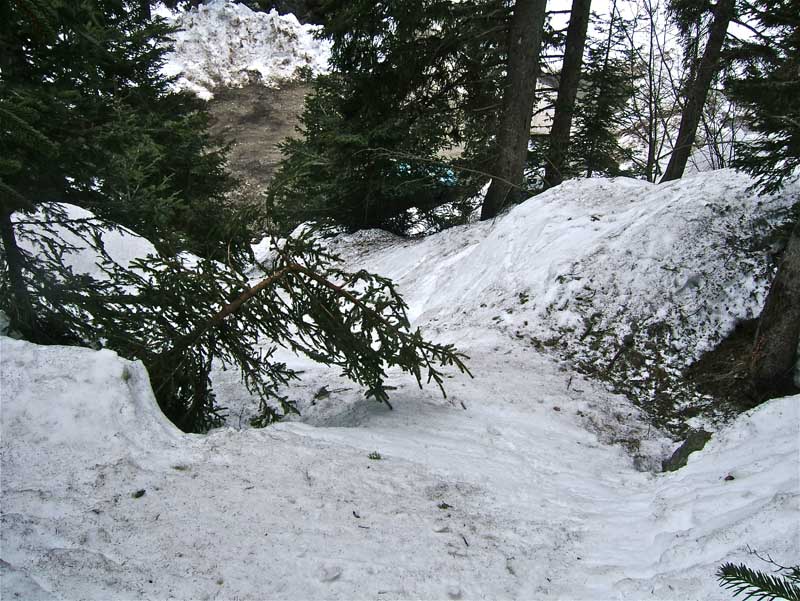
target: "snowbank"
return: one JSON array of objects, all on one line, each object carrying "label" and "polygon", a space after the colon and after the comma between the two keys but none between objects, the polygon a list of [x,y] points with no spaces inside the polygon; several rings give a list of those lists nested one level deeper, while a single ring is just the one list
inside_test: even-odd
[{"label": "snowbank", "polygon": [[348,427],[315,427],[291,422],[264,430],[219,430],[206,437],[179,434],[158,412],[142,368],[105,351],[34,345],[1,337],[2,450],[1,597],[89,599],[128,598],[572,598],[729,599],[712,575],[720,561],[754,561],[743,551],[748,543],[786,563],[796,560],[798,549],[798,397],[775,400],[737,419],[679,472],[654,476],[636,471],[620,447],[606,445],[583,427],[580,415],[597,405],[624,408],[624,402],[577,378],[570,388],[555,363],[521,345],[494,351],[503,338],[480,335],[464,342],[473,351],[477,380],[451,381],[452,405],[417,390],[411,380],[401,381],[393,413],[378,404],[364,404]]},{"label": "snowbank", "polygon": [[[75,274],[89,275],[96,279],[105,280],[110,276],[102,267],[108,261],[127,269],[135,260],[158,254],[151,242],[128,229],[98,218],[92,212],[76,206],[64,203],[48,203],[41,206],[37,212],[29,214],[16,212],[12,216],[12,221],[17,224],[17,234],[21,248],[32,254],[50,256],[54,254],[50,247],[64,250],[62,258],[65,266],[69,267]],[[107,257],[101,256],[93,246],[93,233],[98,233]],[[90,230],[83,235],[77,234],[75,228],[80,228],[80,222],[84,222]],[[52,222],[57,221],[71,222],[71,227]]]},{"label": "snowbank", "polygon": [[315,74],[326,72],[330,53],[330,43],[313,37],[319,28],[311,25],[301,25],[293,15],[280,15],[274,10],[267,13],[253,11],[246,6],[226,0],[214,0],[173,16],[174,24],[181,29],[174,35],[174,50],[168,54],[162,72],[169,77],[178,76],[177,86],[192,91],[203,99],[213,98],[213,89],[218,86],[239,87],[252,82],[258,82],[274,87],[282,81],[297,78],[299,70],[306,69]]},{"label": "snowbank", "polygon": [[682,369],[721,340],[741,320],[758,316],[775,266],[760,240],[786,217],[797,188],[790,189],[780,196],[761,198],[749,189],[751,178],[727,169],[660,185],[624,178],[571,180],[525,202],[493,222],[455,228],[421,240],[402,240],[379,231],[363,232],[335,239],[330,245],[353,267],[362,267],[396,279],[418,326],[444,330],[455,325],[491,325],[537,348],[551,348],[586,371],[612,380],[622,389],[647,402],[659,395],[684,397],[688,392],[676,389]]},{"label": "snowbank", "polygon": [[[456,228],[422,240],[405,240],[374,231],[329,240],[350,269],[363,267],[394,277],[409,303],[412,318],[429,336],[452,342],[469,355],[474,378],[447,377],[447,400],[401,373],[390,374],[395,411],[363,398],[363,392],[328,368],[292,357],[289,366],[304,371],[302,422],[286,422],[264,430],[219,429],[204,437],[181,434],[159,413],[143,367],[107,351],[36,345],[0,337],[0,508],[0,597],[5,598],[287,598],[729,599],[713,578],[720,562],[743,561],[763,569],[745,550],[749,545],[788,565],[800,555],[799,504],[800,396],[770,401],[726,426],[678,472],[657,475],[647,471],[675,447],[627,401],[540,350],[549,345],[576,361],[610,362],[621,341],[666,364],[679,366],[737,319],[758,310],[770,271],[769,257],[744,241],[756,239],[790,202],[790,195],[758,201],[747,192],[749,180],[727,171],[657,187],[630,180],[572,181],[526,202],[494,222]],[[218,371],[213,378],[220,402],[231,407],[230,424],[244,423],[252,402],[236,373]],[[123,232],[108,242],[118,262],[132,260],[148,246]],[[74,256],[75,268],[94,274],[97,257],[85,251]]]}]

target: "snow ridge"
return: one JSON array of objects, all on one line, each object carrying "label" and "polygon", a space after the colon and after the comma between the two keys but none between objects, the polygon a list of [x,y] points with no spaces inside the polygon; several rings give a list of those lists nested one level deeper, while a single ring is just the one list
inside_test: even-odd
[{"label": "snow ridge", "polygon": [[493,221],[453,229],[419,240],[402,240],[382,232],[362,232],[333,239],[330,247],[344,257],[350,269],[364,268],[395,279],[418,326],[444,330],[456,324],[486,325],[490,323],[513,338],[539,349],[552,349],[584,370],[605,377],[646,404],[659,395],[677,397],[673,385],[681,379],[681,371],[733,330],[737,322],[759,314],[776,265],[762,240],[786,218],[797,193],[794,187],[777,196],[758,197],[748,176],[729,170],[694,175],[662,186],[625,178],[572,180],[530,199]]},{"label": "snow ridge", "polygon": [[330,42],[314,37],[320,28],[312,25],[301,25],[294,15],[279,15],[274,9],[267,13],[254,11],[243,5],[226,0],[213,0],[185,12],[173,14],[161,11],[180,29],[174,36],[174,50],[167,54],[162,72],[169,77],[178,76],[176,86],[193,92],[205,100],[212,99],[214,87],[238,87],[257,82],[273,87],[286,80],[296,79],[304,68],[312,74],[327,72],[330,53]]}]

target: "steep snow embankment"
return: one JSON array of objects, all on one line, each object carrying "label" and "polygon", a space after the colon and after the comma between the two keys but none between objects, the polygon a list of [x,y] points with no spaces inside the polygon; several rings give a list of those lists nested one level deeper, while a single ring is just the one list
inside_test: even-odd
[{"label": "steep snow embankment", "polygon": [[530,349],[476,332],[463,342],[472,351],[477,380],[450,380],[454,405],[417,390],[409,379],[399,379],[394,411],[350,396],[351,427],[315,427],[291,422],[263,430],[221,430],[204,437],[180,434],[160,416],[140,365],[120,360],[112,352],[37,345],[0,338],[2,357],[2,598],[133,598],[486,598],[729,598],[716,584],[712,573],[722,560],[752,560],[743,550],[748,543],[786,563],[796,560],[798,549],[798,397],[775,400],[741,417],[722,432],[680,472],[655,476],[635,471],[620,447],[606,446],[582,426],[579,414],[606,403],[623,411],[626,403],[579,379],[569,389],[558,366]]},{"label": "steep snow embankment", "polygon": [[313,37],[319,27],[308,25],[301,25],[293,15],[280,15],[274,10],[267,13],[253,11],[244,5],[225,0],[213,0],[188,11],[174,14],[164,13],[180,30],[174,36],[174,50],[168,54],[162,72],[169,77],[178,76],[177,86],[192,91],[205,100],[212,98],[215,86],[239,87],[256,81],[272,87],[285,80],[297,78],[299,70],[306,69],[315,74],[327,71],[331,43]]},{"label": "steep snow embankment", "polygon": [[761,198],[747,188],[754,183],[747,176],[726,170],[694,176],[661,186],[630,179],[572,180],[529,200],[492,222],[457,228],[420,240],[402,240],[376,230],[336,238],[329,244],[352,267],[362,267],[394,278],[410,306],[410,314],[420,326],[445,331],[454,325],[491,326],[537,348],[551,348],[587,372],[606,378],[645,403],[660,397],[688,399],[689,391],[680,388],[680,372],[703,352],[712,348],[740,321],[759,314],[775,265],[759,240],[788,216],[787,209],[797,197],[797,186],[779,196]]}]

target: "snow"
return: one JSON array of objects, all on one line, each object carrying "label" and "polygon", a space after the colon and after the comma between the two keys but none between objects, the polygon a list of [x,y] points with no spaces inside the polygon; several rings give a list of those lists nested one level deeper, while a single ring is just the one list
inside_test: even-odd
[{"label": "snow", "polygon": [[[660,392],[689,399],[690,391],[677,389],[683,369],[727,335],[739,321],[759,315],[775,265],[761,240],[771,228],[785,220],[798,188],[794,186],[778,197],[759,197],[750,188],[752,179],[730,170],[719,170],[660,185],[624,178],[571,180],[527,201],[493,222],[454,228],[422,240],[402,240],[376,230],[333,239],[331,249],[342,254],[353,268],[364,268],[395,279],[408,302],[410,316],[421,326],[432,332],[467,323],[478,328],[490,324],[515,339],[540,349],[551,349],[584,372],[597,373],[647,404]],[[652,370],[662,373],[660,390],[652,387]]]},{"label": "snow", "polygon": [[395,411],[349,398],[338,409],[359,416],[334,428],[287,422],[264,430],[219,429],[207,436],[181,434],[159,414],[142,365],[118,359],[111,351],[39,346],[3,338],[2,492],[3,598],[157,598],[572,598],[728,598],[712,577],[719,562],[747,560],[747,543],[787,563],[798,553],[798,397],[774,400],[738,418],[679,472],[655,475],[638,471],[620,446],[607,444],[586,428],[580,413],[599,412],[607,403],[624,409],[625,401],[580,378],[567,390],[567,374],[541,354],[482,335],[461,340],[472,352],[476,381],[452,380],[452,404],[403,380],[395,398]]},{"label": "snow", "polygon": [[[519,206],[500,218],[412,241],[373,231],[326,240],[351,269],[365,267],[394,278],[409,304],[412,319],[427,335],[466,351],[474,378],[448,373],[446,400],[433,388],[419,389],[412,377],[391,372],[393,410],[364,398],[362,391],[327,368],[284,353],[291,367],[304,371],[302,384],[293,389],[303,416],[262,430],[243,429],[255,407],[235,373],[219,371],[213,377],[220,400],[230,408],[229,426],[204,436],[179,433],[159,412],[142,365],[105,350],[36,345],[0,337],[2,496],[0,587],[1,598],[108,599],[421,598],[726,599],[713,574],[724,560],[763,567],[746,550],[749,545],[788,565],[800,555],[798,456],[800,452],[800,396],[772,400],[717,429],[710,443],[677,472],[655,473],[676,446],[627,399],[573,369],[580,361],[629,332],[626,323],[663,324],[676,346],[661,356],[683,363],[746,315],[759,309],[769,271],[768,257],[747,245],[731,245],[728,240],[757,238],[768,222],[777,223],[793,192],[757,202],[747,190],[750,180],[730,172],[717,172],[662,186],[622,179],[568,182]],[[125,261],[148,248],[144,241],[130,237]],[[591,314],[604,337],[594,340],[583,325]],[[75,258],[91,273],[92,255]],[[261,243],[256,255],[268,259],[269,243]],[[122,253],[126,235],[111,245]]]},{"label": "snow", "polygon": [[[63,250],[63,264],[72,269],[73,273],[87,275],[99,280],[107,279],[109,275],[103,268],[103,259],[93,247],[91,234],[80,235],[75,232],[78,222],[84,222],[93,233],[98,233],[109,260],[124,268],[129,268],[135,260],[158,254],[151,242],[126,228],[112,224],[96,217],[91,211],[66,203],[41,203],[37,212],[23,215],[17,212],[12,218],[17,226],[20,248],[35,255],[52,254],[47,250],[50,245]],[[59,215],[58,220],[68,220],[76,224],[71,227],[50,223],[55,212]]]},{"label": "snow", "polygon": [[274,9],[267,13],[253,11],[244,5],[225,0],[213,0],[187,11],[173,14],[163,10],[159,13],[180,29],[174,36],[174,49],[166,55],[162,72],[169,77],[178,77],[176,84],[178,88],[186,89],[207,100],[212,98],[215,87],[238,87],[255,82],[274,87],[285,81],[298,78],[304,68],[312,75],[327,72],[330,53],[330,42],[315,38],[318,26],[300,24],[294,15],[279,15]]}]

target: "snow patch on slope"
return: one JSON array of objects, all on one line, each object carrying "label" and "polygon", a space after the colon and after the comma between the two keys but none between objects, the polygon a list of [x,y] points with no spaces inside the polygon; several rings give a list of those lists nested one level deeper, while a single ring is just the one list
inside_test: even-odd
[{"label": "snow patch on slope", "polygon": [[[13,214],[11,219],[16,224],[20,247],[31,254],[41,256],[59,255],[59,259],[76,274],[89,275],[98,280],[104,280],[110,277],[106,269],[109,263],[125,268],[131,268],[131,262],[159,254],[151,242],[128,229],[99,218],[86,209],[66,203],[42,203],[36,212],[27,214],[18,212]],[[94,246],[94,234],[100,237],[106,257],[102,256]],[[57,221],[69,222],[69,227],[58,223]]]},{"label": "snow patch on slope", "polygon": [[731,331],[738,321],[759,314],[775,265],[759,240],[789,215],[787,211],[796,196],[794,187],[779,196],[761,197],[748,189],[754,182],[747,176],[727,169],[662,185],[624,178],[571,180],[523,203],[492,222],[454,228],[420,240],[404,240],[382,232],[362,232],[334,239],[328,244],[344,258],[350,269],[363,268],[394,278],[409,305],[409,313],[417,325],[443,331],[453,326],[493,324],[512,338],[542,349],[551,348],[580,368],[605,377],[647,402],[660,395],[673,396],[682,370]]},{"label": "snow patch on slope", "polygon": [[192,91],[205,100],[212,98],[214,87],[240,87],[249,83],[258,82],[274,87],[283,81],[297,78],[299,70],[306,69],[315,74],[327,72],[330,53],[330,42],[314,38],[319,26],[301,25],[293,15],[279,15],[274,9],[267,13],[253,11],[244,5],[225,0],[213,0],[185,12],[175,14],[174,25],[181,29],[174,36],[174,50],[167,54],[162,72],[169,77],[178,76],[177,86]]}]

